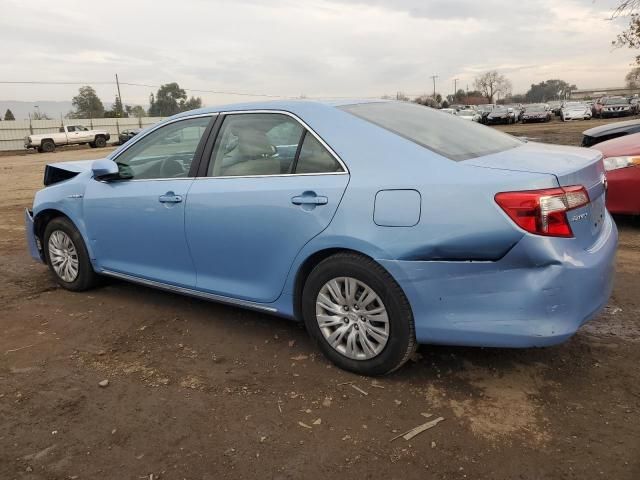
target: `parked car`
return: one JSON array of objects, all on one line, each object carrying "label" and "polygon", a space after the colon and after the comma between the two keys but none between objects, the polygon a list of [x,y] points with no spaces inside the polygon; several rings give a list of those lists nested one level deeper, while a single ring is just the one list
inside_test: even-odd
[{"label": "parked car", "polygon": [[564,102],[561,109],[561,117],[562,121],[577,120],[575,119],[584,120],[588,120],[592,118],[591,110],[588,106],[581,102]]},{"label": "parked car", "polygon": [[582,147],[589,147],[601,142],[626,135],[636,133],[640,133],[640,120],[627,120],[594,127],[583,132]]},{"label": "parked car", "polygon": [[455,115],[456,114],[456,110],[453,108],[441,108],[440,111],[444,113]]},{"label": "parked car", "polygon": [[477,106],[477,110],[480,114],[481,115],[481,119],[480,123],[485,124],[487,123],[487,118],[488,116],[492,111],[495,105],[493,104],[482,104]]},{"label": "parked car", "polygon": [[59,146],[82,144],[88,144],[93,148],[106,146],[107,142],[110,138],[110,134],[106,130],[89,129],[81,125],[68,125],[59,128],[59,133],[52,133],[29,135],[25,139],[24,146],[28,149],[34,148],[39,152],[53,152]]},{"label": "parked car", "polygon": [[553,114],[557,116],[560,116],[562,103],[562,100],[554,100],[548,102],[549,107]]},{"label": "parked car", "polygon": [[480,122],[482,118],[482,116],[478,111],[470,109],[461,109],[456,112],[456,115],[465,120],[473,121],[476,122]]},{"label": "parked car", "polygon": [[636,97],[633,97],[629,99],[629,103],[631,110],[631,115],[637,115],[639,112],[639,106],[640,98]]},{"label": "parked car", "polygon": [[486,116],[486,124],[490,125],[495,124],[509,124],[516,123],[516,114],[513,108],[508,107],[500,105],[498,105]]},{"label": "parked car", "polygon": [[141,128],[137,128],[135,129],[129,129],[121,131],[119,135],[119,144],[122,145],[141,132],[142,130]]},{"label": "parked car", "polygon": [[514,114],[516,123],[520,121],[523,113],[524,111],[524,106],[520,104],[507,104],[509,105],[504,105],[508,108],[514,109],[513,110]]},{"label": "parked car", "polygon": [[605,156],[604,163],[608,185],[608,189],[606,197],[606,204],[610,213],[640,215],[640,132],[599,143],[592,148],[599,150]]},{"label": "parked car", "polygon": [[535,122],[547,122],[551,121],[552,113],[549,108],[548,104],[532,104],[524,106],[524,111],[522,117],[522,123]]},{"label": "parked car", "polygon": [[605,118],[631,115],[632,110],[628,100],[624,97],[607,97],[596,102],[597,108],[597,116],[600,118]]},{"label": "parked car", "polygon": [[101,275],[300,320],[326,356],[342,368],[367,375],[385,374],[401,367],[420,343],[508,347],[546,346],[562,342],[604,307],[611,293],[617,232],[604,204],[604,168],[599,151],[522,142],[510,135],[406,102],[342,100],[338,102],[285,101],[241,104],[180,113],[144,131],[102,160],[48,164],[45,170],[45,188],[36,193],[33,209],[25,212],[27,240],[32,257],[47,263],[58,284],[71,291],[87,291]]}]

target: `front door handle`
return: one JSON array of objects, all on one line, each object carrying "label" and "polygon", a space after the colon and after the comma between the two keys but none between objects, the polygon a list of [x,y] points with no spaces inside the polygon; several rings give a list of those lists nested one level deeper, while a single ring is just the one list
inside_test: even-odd
[{"label": "front door handle", "polygon": [[159,197],[159,202],[164,203],[178,203],[182,202],[182,196],[178,195],[177,196],[174,192],[170,191]]},{"label": "front door handle", "polygon": [[324,196],[308,195],[304,195],[292,197],[291,202],[295,205],[324,205],[328,203],[328,198]]}]

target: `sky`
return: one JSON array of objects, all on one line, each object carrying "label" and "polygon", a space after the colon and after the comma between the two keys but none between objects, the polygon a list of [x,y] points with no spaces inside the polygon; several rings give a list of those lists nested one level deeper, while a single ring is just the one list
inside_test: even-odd
[{"label": "sky", "polygon": [[[270,97],[230,95],[231,92],[289,97],[375,97],[400,91],[412,96],[433,92],[432,75],[437,75],[436,90],[444,95],[453,92],[455,78],[459,88],[473,88],[473,79],[482,72],[495,69],[512,81],[514,93],[524,93],[532,83],[558,77],[582,88],[622,86],[636,54],[633,50],[611,48],[611,42],[629,20],[608,20],[617,0],[347,0],[182,0],[175,2],[141,0],[97,2],[62,0],[0,0],[0,81],[78,82],[92,84],[104,102],[111,103],[115,97],[114,74],[120,75],[123,103],[147,105],[149,95],[159,84],[177,81],[183,88],[227,93],[187,92],[202,97],[205,106]],[[12,85],[0,83],[0,100],[71,100],[80,85]],[[125,83],[152,85],[145,88]]]}]

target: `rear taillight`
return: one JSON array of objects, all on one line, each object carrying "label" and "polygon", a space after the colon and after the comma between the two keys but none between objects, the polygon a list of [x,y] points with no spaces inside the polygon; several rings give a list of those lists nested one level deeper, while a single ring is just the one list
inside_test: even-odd
[{"label": "rear taillight", "polygon": [[567,211],[587,205],[590,201],[586,189],[582,186],[571,186],[559,188],[526,191],[504,192],[496,194],[495,199],[498,204],[517,225],[528,232],[540,235],[560,237],[572,237],[573,235],[566,213]]}]

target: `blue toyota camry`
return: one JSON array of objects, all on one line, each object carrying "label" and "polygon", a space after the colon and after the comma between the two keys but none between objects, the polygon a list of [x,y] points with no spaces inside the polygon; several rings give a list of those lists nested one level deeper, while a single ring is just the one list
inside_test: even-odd
[{"label": "blue toyota camry", "polygon": [[48,164],[45,170],[45,188],[37,192],[32,210],[26,210],[27,238],[33,258],[47,263],[60,286],[78,292],[95,286],[101,275],[301,320],[324,354],[339,367],[366,375],[386,374],[400,367],[420,343],[504,347],[546,346],[564,341],[606,304],[612,289],[617,230],[605,207],[606,182],[601,154],[595,150],[528,143],[486,127],[422,106],[401,102],[356,100],[335,102],[291,101],[231,105],[182,113],[144,131],[102,160]]}]

